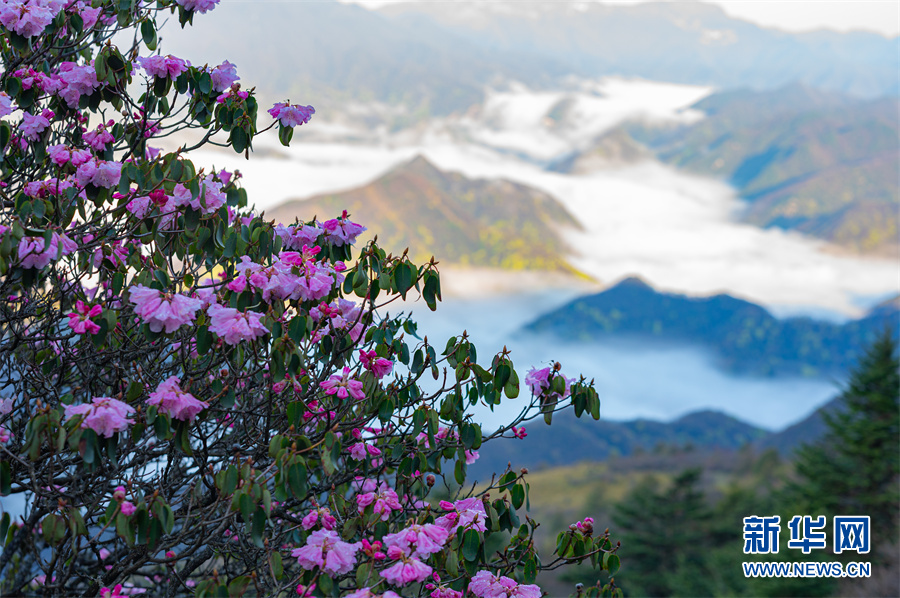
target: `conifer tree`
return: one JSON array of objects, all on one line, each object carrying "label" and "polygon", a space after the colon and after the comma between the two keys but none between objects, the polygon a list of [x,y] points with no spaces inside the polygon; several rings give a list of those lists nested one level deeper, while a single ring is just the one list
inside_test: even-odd
[{"label": "conifer tree", "polygon": [[885,541],[896,541],[897,536],[900,475],[900,379],[897,343],[888,330],[871,346],[851,376],[841,397],[842,407],[833,412],[823,414],[827,429],[826,435],[815,444],[803,446],[798,452],[796,467],[799,480],[791,486],[798,502],[818,514],[822,511],[828,515],[867,515],[871,517],[872,540],[875,547]]}]

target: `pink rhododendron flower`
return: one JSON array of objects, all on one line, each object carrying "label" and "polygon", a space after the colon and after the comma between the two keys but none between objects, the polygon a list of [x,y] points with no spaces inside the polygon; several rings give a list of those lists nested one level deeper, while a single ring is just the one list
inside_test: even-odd
[{"label": "pink rhododendron flower", "polygon": [[111,589],[106,587],[102,588],[100,592],[100,598],[124,598],[128,595],[122,593],[123,589],[122,584],[118,584]]},{"label": "pink rhododendron flower", "polygon": [[12,432],[3,426],[0,426],[0,444],[4,444],[8,443],[13,436]]},{"label": "pink rhododendron flower", "polygon": [[370,351],[360,350],[360,360],[366,370],[370,370],[378,379],[391,373],[394,362],[382,357],[378,357],[374,350]]},{"label": "pink rhododendron flower", "polygon": [[365,460],[367,456],[376,457],[381,455],[381,450],[365,442],[360,442],[352,445],[349,450],[352,457],[357,460],[361,461]]},{"label": "pink rhododendron flower", "polygon": [[432,573],[432,568],[414,557],[405,557],[401,556],[401,560],[384,570],[379,574],[392,584],[400,586],[415,582],[421,582],[430,577]]},{"label": "pink rhododendron flower", "polygon": [[348,331],[351,339],[355,342],[362,336],[365,326],[361,320],[362,312],[360,306],[349,300],[339,298],[330,304],[320,304],[317,308],[310,310],[310,316],[316,322],[321,322],[324,318],[329,330],[318,330],[314,340],[318,341],[325,332]]},{"label": "pink rhododendron flower", "polygon": [[33,181],[25,184],[23,191],[27,196],[35,198],[46,198],[55,195],[59,195],[68,189],[74,186],[69,180],[60,180],[54,177],[41,181]]},{"label": "pink rhododendron flower", "polygon": [[110,188],[117,186],[121,177],[122,164],[118,162],[98,160],[94,160],[83,163],[78,167],[75,176],[75,181],[81,188],[91,184],[97,187]]},{"label": "pink rhododendron flower", "polygon": [[446,511],[450,511],[449,513],[440,517],[435,520],[435,525],[442,527],[452,534],[456,531],[457,527],[461,526],[465,529],[475,529],[479,531],[486,531],[486,513],[482,501],[476,497],[458,500],[454,503],[446,501],[441,501],[440,506]]},{"label": "pink rhododendron flower", "polygon": [[284,103],[276,103],[268,112],[271,116],[279,121],[282,126],[289,127],[295,127],[307,123],[316,110],[311,106],[291,105]]},{"label": "pink rhododendron flower", "polygon": [[22,121],[17,129],[21,134],[23,138],[29,141],[37,141],[44,130],[50,126],[50,120],[54,115],[51,111],[45,110],[42,114],[34,115],[28,112],[23,113]]},{"label": "pink rhododendron flower", "polygon": [[200,187],[200,191],[197,197],[192,197],[191,191],[182,184],[176,184],[173,191],[174,205],[179,206],[190,206],[192,209],[200,211],[204,214],[208,214],[216,212],[226,203],[227,197],[225,193],[221,191],[222,187],[222,183],[214,180],[211,174],[202,180]]},{"label": "pink rhododendron flower", "polygon": [[[154,207],[158,207],[163,214],[170,213],[174,211],[177,207],[173,198],[167,195],[164,190],[160,189],[151,192],[148,196],[144,196],[136,197],[125,206],[134,216],[140,219],[145,218]],[[169,215],[168,220],[174,220]],[[167,220],[164,216],[163,221]]]},{"label": "pink rhododendron flower", "polygon": [[329,220],[323,223],[323,227],[325,232],[325,239],[337,246],[341,246],[345,244],[352,245],[354,244],[358,235],[367,230],[367,228],[358,224],[349,221],[346,209],[340,218]]},{"label": "pink rhododendron flower", "polygon": [[126,516],[130,516],[137,510],[134,504],[128,501],[123,501],[120,505],[120,509],[122,514]]},{"label": "pink rhododendron flower", "polygon": [[[129,252],[122,242],[118,240],[109,245],[105,244],[96,248],[92,257],[92,264],[99,269],[105,260],[112,264],[113,269],[119,266],[124,266]],[[134,241],[129,243],[133,246],[140,247],[140,241]]]},{"label": "pink rhododendron flower", "polygon": [[362,546],[362,550],[364,554],[377,561],[383,560],[387,557],[382,551],[382,542],[378,541],[369,542],[366,538],[361,541]]},{"label": "pink rhododendron flower", "polygon": [[76,311],[68,314],[69,320],[68,324],[77,334],[97,334],[100,330],[100,326],[91,320],[91,318],[98,316],[102,313],[102,307],[99,305],[89,306],[84,304],[81,300],[77,300],[75,308]]},{"label": "pink rhododendron flower", "polygon": [[34,37],[42,33],[66,4],[65,0],[32,0],[24,1],[8,0],[0,4],[0,22],[8,29],[26,38]]},{"label": "pink rhododendron flower", "polygon": [[514,436],[519,439],[523,439],[528,435],[524,426],[520,427],[513,426],[512,429]]},{"label": "pink rhododendron flower", "polygon": [[479,452],[472,450],[465,450],[465,460],[467,465],[470,465],[480,458]]},{"label": "pink rhododendron flower", "polygon": [[11,114],[15,111],[12,101],[9,95],[5,92],[0,92],[0,118],[7,116]]},{"label": "pink rhododendron flower", "polygon": [[195,320],[197,311],[202,307],[202,301],[198,299],[179,294],[165,294],[160,291],[140,285],[131,287],[129,301],[135,305],[135,313],[149,326],[151,331],[156,332],[164,331],[168,334],[173,332],[183,325],[191,323]]},{"label": "pink rhododendron flower", "polygon": [[337,521],[331,514],[329,508],[318,508],[312,510],[302,519],[301,524],[305,530],[312,529],[318,523],[323,528],[327,530],[333,530],[336,525]]},{"label": "pink rhododendron flower", "polygon": [[77,108],[82,95],[90,95],[102,84],[97,80],[95,67],[91,64],[80,66],[73,62],[65,62],[60,65],[58,76],[61,85],[58,94],[67,104],[71,108]]},{"label": "pink rhododendron flower", "polygon": [[292,225],[287,227],[278,223],[275,229],[275,233],[280,237],[284,248],[288,250],[299,250],[306,246],[314,246],[316,240],[323,231],[318,226],[303,224]]},{"label": "pink rhododendron flower", "polygon": [[90,429],[99,435],[110,439],[113,434],[127,430],[129,425],[135,422],[127,417],[135,412],[134,408],[119,400],[107,397],[95,397],[90,404],[70,405],[65,406],[65,416],[68,420],[80,415],[85,416],[80,427],[84,429]]},{"label": "pink rhododendron flower", "polygon": [[214,9],[219,2],[219,0],[176,0],[176,3],[181,6],[186,10],[196,12],[203,14]]},{"label": "pink rhododendron flower", "polygon": [[14,399],[0,399],[0,415],[5,415],[10,414],[12,410],[14,405]]},{"label": "pink rhododendron flower", "polygon": [[591,517],[586,517],[585,519],[569,526],[570,529],[579,531],[584,534],[591,534],[593,531],[593,527],[594,519]]},{"label": "pink rhododendron flower", "polygon": [[158,55],[154,55],[149,57],[139,57],[135,60],[135,64],[141,68],[149,75],[163,79],[167,78],[175,80],[182,73],[187,71],[191,62],[170,55],[164,56]]},{"label": "pink rhododendron flower", "polygon": [[104,150],[107,145],[114,142],[115,138],[107,128],[113,127],[114,121],[110,120],[105,124],[101,123],[95,130],[83,134],[82,138],[83,142],[87,144],[94,150],[99,152]]},{"label": "pink rhododendron flower", "polygon": [[78,247],[76,243],[63,234],[53,232],[49,246],[45,250],[43,237],[23,237],[18,246],[18,253],[21,267],[43,269],[51,262],[76,251]]},{"label": "pink rhododendron flower", "polygon": [[224,340],[227,344],[235,345],[242,341],[255,339],[268,333],[268,329],[261,323],[264,314],[253,311],[242,312],[232,308],[227,308],[217,304],[213,304],[208,307],[207,312],[211,319],[209,329]]},{"label": "pink rhododendron flower", "polygon": [[[531,388],[532,392],[535,396],[539,396],[546,390],[550,388],[552,376],[550,367],[539,369],[533,367],[526,373],[525,383]],[[571,384],[574,382],[574,379],[565,378],[566,384],[565,391],[562,397],[558,397],[558,399],[563,399],[569,396]]]},{"label": "pink rhododendron flower", "polygon": [[357,495],[356,499],[358,507],[358,511],[361,515],[369,505],[373,505],[373,513],[381,515],[382,521],[387,521],[392,511],[398,511],[402,509],[397,493],[384,482],[381,482],[377,488],[367,492],[365,485],[363,489],[366,493]]},{"label": "pink rhododendron flower", "polygon": [[461,592],[445,586],[440,586],[433,588],[426,586],[427,589],[433,589],[433,591],[429,594],[430,598],[463,598],[463,593]]},{"label": "pink rhododendron flower", "polygon": [[179,385],[181,380],[176,376],[172,376],[160,384],[155,392],[151,393],[146,404],[158,406],[159,412],[166,414],[174,419],[192,422],[201,411],[209,406],[208,402],[200,401],[191,394],[182,390]]},{"label": "pink rhododendron flower", "polygon": [[[227,60],[210,71],[213,90],[220,93],[230,88],[240,78],[237,74],[236,67]],[[229,183],[223,180],[223,183],[227,185]]]},{"label": "pink rhododendron flower", "polygon": [[299,583],[296,587],[296,592],[299,598],[314,598],[313,592],[317,584],[313,583],[308,586],[305,586]]},{"label": "pink rhododendron flower", "polygon": [[350,378],[350,369],[344,366],[342,375],[333,375],[327,380],[320,383],[320,387],[325,390],[326,395],[335,395],[342,400],[352,396],[356,400],[362,400],[366,397],[363,391],[363,385],[360,381]]},{"label": "pink rhododendron flower", "polygon": [[102,6],[94,8],[90,7],[90,2],[78,2],[79,13],[83,21],[83,31],[90,31],[97,22],[99,17],[103,10]]},{"label": "pink rhododendron flower", "polygon": [[387,547],[396,546],[406,555],[412,555],[421,558],[426,558],[430,555],[441,551],[449,536],[448,530],[433,524],[414,524],[398,532],[385,535],[383,539]]},{"label": "pink rhododendron flower", "polygon": [[347,595],[346,598],[400,598],[402,597],[390,590],[386,590],[384,593],[380,594],[373,591],[367,587],[359,589],[351,594]]},{"label": "pink rhododendron flower", "polygon": [[498,577],[487,571],[481,571],[475,574],[469,584],[469,591],[479,598],[541,598],[542,592],[537,585],[518,584],[516,581],[504,576]]},{"label": "pink rhododendron flower", "polygon": [[307,539],[307,544],[303,547],[292,551],[292,556],[297,558],[301,567],[308,570],[318,567],[330,575],[338,575],[350,572],[356,565],[356,554],[360,548],[360,543],[349,543],[342,541],[337,533],[331,530],[322,529],[312,532]]},{"label": "pink rhododendron flower", "polygon": [[70,162],[77,167],[91,160],[93,156],[89,150],[83,149],[73,149],[65,145],[59,144],[47,148],[47,150],[52,162],[58,166],[63,166]]}]

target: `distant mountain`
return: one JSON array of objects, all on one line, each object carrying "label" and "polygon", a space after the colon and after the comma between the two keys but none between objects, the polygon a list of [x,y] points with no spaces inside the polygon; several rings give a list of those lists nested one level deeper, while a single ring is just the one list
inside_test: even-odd
[{"label": "distant mountain", "polygon": [[886,304],[863,318],[840,325],[808,318],[777,319],[758,305],[723,294],[710,297],[694,297],[658,292],[638,279],[630,278],[600,293],[579,298],[537,319],[525,327],[528,332],[553,334],[571,341],[587,341],[616,337],[649,338],[659,341],[700,345],[712,351],[723,369],[736,373],[767,376],[800,375],[818,377],[844,373],[854,364],[861,352],[887,327],[896,333],[900,330],[900,312],[895,305]]},{"label": "distant mountain", "polygon": [[755,93],[746,90],[715,94],[694,105],[708,117],[685,129],[657,131],[637,125],[630,130],[663,160],[681,168],[728,179],[750,203],[743,219],[757,225],[794,229],[859,250],[896,255],[900,229],[900,103],[895,99],[860,101],[795,85],[773,92]]},{"label": "distant mountain", "polygon": [[573,174],[588,174],[610,168],[619,167],[653,158],[653,153],[634,139],[620,126],[597,138],[588,150],[571,155],[551,165],[550,170]]},{"label": "distant mountain", "polygon": [[485,86],[497,81],[517,80],[532,86],[549,82],[562,68],[543,57],[523,56],[516,52],[488,53],[454,33],[430,23],[404,23],[354,5],[327,0],[312,2],[224,2],[212,12],[195,18],[193,27],[182,30],[172,21],[163,29],[162,51],[187,58],[197,65],[226,58],[237,65],[243,86],[256,86],[271,101],[282,101],[289,96],[294,102],[316,104],[318,118],[326,118],[338,105],[383,103],[390,106],[396,127],[425,116],[463,110],[482,101]]},{"label": "distant mountain", "polygon": [[900,92],[900,38],[888,39],[873,33],[840,33],[825,31],[797,34],[762,27],[728,16],[720,7],[701,2],[655,3],[621,6],[596,2],[495,2],[457,1],[453,2],[407,2],[383,6],[379,11],[416,27],[439,25],[489,54],[520,53],[551,60],[562,65],[572,74],[587,77],[614,75],[635,76],[660,81],[708,85],[724,88],[774,89],[795,81],[820,88],[866,97],[877,97]]},{"label": "distant mountain", "polygon": [[332,217],[346,208],[356,221],[377,232],[380,245],[397,255],[408,247],[413,261],[425,262],[433,255],[442,263],[520,270],[524,269],[576,272],[564,259],[566,251],[558,230],[563,227],[578,229],[580,225],[554,197],[533,188],[504,180],[470,179],[460,174],[443,172],[421,156],[394,169],[370,184],[344,192],[317,196],[307,200],[291,201],[267,212],[267,216],[281,222],[293,222],[295,218]]},{"label": "distant mountain", "polygon": [[487,443],[479,452],[479,459],[468,468],[477,477],[503,471],[509,463],[515,471],[522,467],[537,469],[566,467],[576,463],[605,461],[614,457],[630,457],[639,454],[678,451],[694,451],[706,455],[752,448],[757,452],[773,449],[782,455],[789,456],[802,445],[815,443],[828,431],[821,414],[839,410],[843,401],[837,396],[802,420],[776,432],[767,431],[717,411],[705,410],[691,413],[671,422],[640,419],[625,421],[578,419],[570,412],[556,414],[550,427],[538,419],[527,425],[527,435],[523,440]]},{"label": "distant mountain", "polygon": [[816,410],[804,419],[780,431],[766,435],[756,442],[755,446],[761,450],[774,449],[783,454],[790,454],[802,444],[811,444],[815,442],[825,434],[827,427],[823,418],[823,413],[837,411],[842,404],[841,398],[835,398]]},{"label": "distant mountain", "polygon": [[570,76],[590,78],[613,75],[732,88],[772,89],[793,81],[867,97],[899,93],[898,42],[875,34],[822,32],[794,34],[768,29],[728,17],[720,8],[702,3],[643,4],[627,7],[588,2],[427,2],[394,4],[375,11],[335,1],[324,0],[316,2],[223,2],[214,11],[196,18],[194,26],[182,31],[172,19],[163,31],[161,51],[186,57],[196,64],[227,58],[238,66],[244,86],[258,86],[265,98],[317,104],[320,119],[341,106],[380,103],[390,109],[379,111],[376,120],[400,127],[430,116],[461,112],[483,101],[485,87],[516,80],[534,89],[558,87],[561,80]]},{"label": "distant mountain", "polygon": [[575,418],[573,413],[561,413],[554,417],[552,425],[546,426],[541,419],[527,426],[527,437],[519,441],[488,443],[480,452],[480,459],[469,467],[476,476],[502,471],[509,462],[516,471],[521,467],[538,468],[562,466],[584,461],[601,461],[614,456],[628,456],[640,451],[651,451],[659,447],[692,447],[698,450],[722,449],[735,450],[765,438],[768,432],[717,411],[699,411],[667,423],[643,419],[620,422]]}]

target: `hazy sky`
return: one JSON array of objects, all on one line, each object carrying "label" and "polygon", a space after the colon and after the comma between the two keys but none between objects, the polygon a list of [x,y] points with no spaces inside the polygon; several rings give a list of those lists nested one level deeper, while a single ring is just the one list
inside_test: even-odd
[{"label": "hazy sky", "polygon": [[[775,27],[790,31],[808,31],[824,28],[840,31],[857,30],[870,30],[892,37],[900,34],[900,1],[896,0],[704,0],[710,3],[720,5],[731,16],[747,20],[768,27]],[[408,0],[340,0],[368,6],[376,6]],[[636,4],[647,0],[605,0],[604,4]]]}]

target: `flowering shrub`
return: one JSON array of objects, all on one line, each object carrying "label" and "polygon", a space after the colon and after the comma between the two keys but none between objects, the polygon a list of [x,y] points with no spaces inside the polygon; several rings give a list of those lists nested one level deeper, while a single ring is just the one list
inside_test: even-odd
[{"label": "flowering shrub", "polygon": [[[247,156],[256,137],[275,126],[282,144],[315,113],[312,107],[279,102],[269,112],[271,123],[260,131],[255,95],[241,88],[235,64],[195,66],[187,59],[157,53],[158,23],[175,15],[182,26],[215,7],[217,0],[0,0],[0,117],[0,311],[0,495],[21,497],[22,515],[0,519],[0,590],[3,594],[121,596],[148,591],[154,595],[239,596],[538,596],[537,572],[584,560],[612,574],[619,562],[608,534],[595,537],[587,520],[560,534],[555,555],[541,559],[534,548],[535,521],[520,514],[529,493],[524,473],[507,471],[467,488],[467,470],[484,442],[525,437],[524,421],[567,408],[599,418],[599,399],[591,384],[562,376],[558,367],[533,370],[526,379],[530,392],[520,417],[494,431],[484,431],[467,411],[479,402],[491,407],[519,396],[520,380],[507,349],[483,362],[465,333],[438,347],[426,341],[409,318],[383,316],[383,307],[414,294],[435,310],[441,287],[434,261],[420,266],[371,244],[353,249],[362,227],[345,212],[331,220],[274,224],[253,211],[235,173],[195,167],[188,152],[214,139]],[[166,154],[154,140],[178,132],[197,134],[195,145]],[[113,41],[134,40],[132,47],[119,48]]]}]

